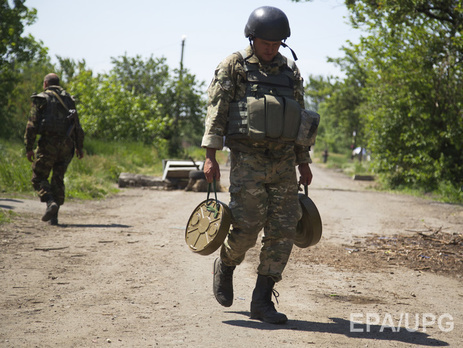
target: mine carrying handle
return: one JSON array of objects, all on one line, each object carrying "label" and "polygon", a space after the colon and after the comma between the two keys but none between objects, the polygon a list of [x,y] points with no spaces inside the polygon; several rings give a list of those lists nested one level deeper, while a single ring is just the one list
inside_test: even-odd
[{"label": "mine carrying handle", "polygon": [[[207,198],[206,200],[207,210],[214,213],[214,217],[216,218],[218,214],[219,205],[217,197],[216,182],[215,178],[214,177],[213,183],[209,183],[208,185]],[[214,200],[209,198],[210,196],[211,188],[212,186],[214,190],[215,200],[215,207],[210,204],[209,203],[210,199],[212,201]]]},{"label": "mine carrying handle", "polygon": [[[309,197],[308,196],[308,185],[306,184],[302,185],[304,186],[304,192],[305,196]],[[299,184],[299,191],[301,191],[301,184]]]}]

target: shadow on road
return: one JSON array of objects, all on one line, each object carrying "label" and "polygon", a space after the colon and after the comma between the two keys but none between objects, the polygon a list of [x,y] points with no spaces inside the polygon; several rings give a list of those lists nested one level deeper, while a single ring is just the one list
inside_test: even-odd
[{"label": "shadow on road", "polygon": [[[6,199],[0,198],[0,202],[8,202],[19,203],[23,203],[23,201],[15,199]],[[13,210],[15,207],[12,205],[0,204],[0,209],[4,209]]]},{"label": "shadow on road", "polygon": [[60,227],[71,228],[128,228],[132,227],[131,225],[115,224],[59,224]]},{"label": "shadow on road", "polygon": [[[223,323],[234,326],[254,329],[267,330],[289,330],[326,333],[335,334],[340,334],[350,338],[367,339],[389,341],[395,341],[426,346],[436,347],[449,346],[447,342],[436,339],[430,338],[427,333],[415,331],[409,331],[405,328],[388,328],[378,325],[371,325],[361,324],[340,318],[329,318],[334,322],[326,323],[298,320],[290,320],[284,325],[280,325],[270,324],[254,320],[233,320],[223,321]],[[250,312],[225,312],[245,315],[249,318]],[[358,332],[352,332],[352,326]],[[392,332],[394,330],[399,332]]]}]

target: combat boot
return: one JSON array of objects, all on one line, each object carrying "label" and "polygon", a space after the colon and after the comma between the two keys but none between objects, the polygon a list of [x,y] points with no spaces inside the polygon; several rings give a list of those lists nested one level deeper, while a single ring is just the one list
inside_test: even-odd
[{"label": "combat boot", "polygon": [[57,214],[59,207],[57,203],[52,199],[47,202],[47,206],[45,214],[42,217],[42,221],[44,221],[45,222],[50,220],[56,214]]},{"label": "combat boot", "polygon": [[58,210],[56,212],[49,221],[48,223],[53,226],[57,226],[58,224],[58,220],[59,204],[58,206]]},{"label": "combat boot", "polygon": [[219,257],[214,261],[213,278],[213,291],[216,299],[222,306],[226,307],[230,307],[233,302],[233,273],[236,266],[226,266]]},{"label": "combat boot", "polygon": [[253,292],[251,306],[251,312],[250,319],[258,319],[268,323],[277,324],[282,324],[286,323],[288,319],[286,315],[282,313],[277,312],[275,308],[274,304],[271,300],[271,296],[274,291],[273,289],[275,282],[272,278],[268,276],[258,275],[256,286]]}]

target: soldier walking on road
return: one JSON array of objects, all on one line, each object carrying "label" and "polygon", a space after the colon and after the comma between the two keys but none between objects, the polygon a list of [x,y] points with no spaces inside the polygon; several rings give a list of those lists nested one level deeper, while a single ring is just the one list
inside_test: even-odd
[{"label": "soldier walking on road", "polygon": [[295,168],[298,164],[300,183],[309,185],[313,179],[309,165],[311,161],[309,153],[310,147],[299,135],[304,134],[301,112],[304,107],[303,94],[303,82],[296,64],[279,53],[280,46],[287,47],[284,41],[290,36],[289,22],[285,14],[277,8],[264,6],[252,12],[245,27],[245,35],[251,44],[245,49],[229,56],[219,64],[208,90],[209,98],[205,131],[201,146],[206,148],[205,175],[208,182],[220,179],[220,169],[215,157],[216,151],[223,148],[223,136],[227,137],[224,145],[231,149],[230,194],[231,200],[229,206],[232,213],[232,228],[220,250],[220,256],[214,263],[213,291],[218,302],[227,308],[233,304],[233,274],[235,267],[243,261],[247,251],[255,245],[259,232],[264,228],[257,281],[252,295],[251,318],[278,324],[288,322],[285,314],[277,312],[271,299],[275,282],[280,281],[291,252],[297,224],[302,215],[298,197],[298,186]]},{"label": "soldier walking on road", "polygon": [[[31,113],[26,127],[25,138],[26,154],[27,158],[32,164],[33,175],[32,184],[42,202],[46,203],[47,207],[41,221],[47,221],[52,225],[58,225],[58,213],[60,206],[64,204],[65,194],[64,175],[75,153],[80,160],[83,156],[83,148],[84,134],[79,121],[74,100],[60,85],[59,77],[54,72],[45,76],[43,84],[43,92],[31,95],[32,101]],[[41,134],[36,153],[33,152],[37,134]],[[48,176],[53,171],[50,182]]]}]

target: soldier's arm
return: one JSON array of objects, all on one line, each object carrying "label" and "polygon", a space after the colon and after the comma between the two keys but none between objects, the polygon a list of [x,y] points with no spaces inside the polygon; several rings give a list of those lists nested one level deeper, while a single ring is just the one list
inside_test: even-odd
[{"label": "soldier's arm", "polygon": [[208,104],[205,125],[205,130],[202,141],[202,147],[207,148],[213,148],[219,150],[223,149],[223,138],[227,132],[227,127],[229,108],[231,102],[234,98],[236,90],[236,67],[237,63],[234,54],[221,62],[215,71],[214,77],[208,89]]},{"label": "soldier's arm", "polygon": [[26,127],[24,138],[25,145],[26,149],[26,153],[30,153],[33,150],[37,135],[42,113],[46,105],[46,99],[42,98],[35,95],[32,98],[32,104],[30,113]]},{"label": "soldier's arm", "polygon": [[229,57],[221,62],[215,71],[214,77],[208,89],[208,105],[205,126],[205,130],[202,141],[202,147],[206,148],[206,158],[203,170],[207,181],[210,183],[215,179],[220,180],[220,167],[216,159],[216,151],[223,149],[223,139],[226,134],[229,109],[230,103],[234,97],[235,93],[236,85],[234,70],[235,68],[234,57]]},{"label": "soldier's arm", "polygon": [[80,158],[84,157],[83,156],[83,146],[85,134],[81,126],[77,112],[76,111],[75,122],[75,136],[76,150],[79,157]]},{"label": "soldier's arm", "polygon": [[[310,147],[303,146],[299,145],[295,145],[295,149],[296,159],[298,165],[304,165],[301,173],[301,167],[300,170],[301,176],[308,179],[310,177],[311,182],[311,171],[309,175],[302,175],[302,173],[307,173],[310,171],[310,167],[308,171],[305,168],[305,164],[308,168],[308,164],[312,162],[309,151],[310,151]],[[294,92],[294,96],[302,108],[305,108],[304,95],[303,78],[301,77],[299,69],[296,67],[294,72],[295,80]]]},{"label": "soldier's arm", "polygon": [[79,159],[83,158],[84,154],[83,153],[83,147],[85,134],[80,123],[78,112],[75,104],[75,100],[73,96],[71,96],[71,103],[72,109],[76,110],[74,117],[75,126],[74,131],[74,138],[76,149],[76,154]]}]

